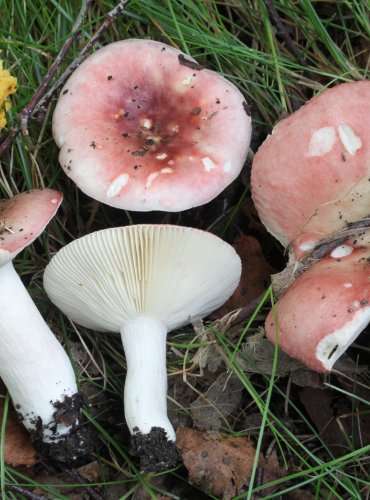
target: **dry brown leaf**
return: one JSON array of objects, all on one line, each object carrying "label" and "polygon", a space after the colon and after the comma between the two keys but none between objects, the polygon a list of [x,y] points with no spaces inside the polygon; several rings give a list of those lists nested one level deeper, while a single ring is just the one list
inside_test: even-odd
[{"label": "dry brown leaf", "polygon": [[276,272],[274,268],[266,261],[262,253],[261,247],[256,238],[246,235],[241,235],[235,242],[233,246],[241,259],[243,264],[241,279],[238,287],[230,299],[219,309],[214,313],[217,317],[226,315],[229,312],[239,308],[245,307],[245,305],[255,299],[266,290],[266,285],[269,283],[271,274]]},{"label": "dry brown leaf", "polygon": [[[36,452],[29,435],[24,427],[17,419],[17,417],[13,409],[9,408],[9,411],[7,417],[5,435],[5,462],[14,466],[22,465],[31,466],[36,463]],[[4,409],[4,397],[0,396],[0,427],[2,424]],[[2,393],[4,396],[5,392],[3,389]]]},{"label": "dry brown leaf", "polygon": [[[203,375],[203,370],[206,368],[212,372],[216,372],[221,364],[222,360],[221,356],[215,345],[212,343],[202,347],[200,347],[197,351],[193,358],[193,363],[200,368],[200,374]],[[201,343],[207,343],[210,339],[210,334],[205,327],[202,319],[194,319],[192,323],[194,330],[197,335],[197,340]]]},{"label": "dry brown leaf", "polygon": [[[237,356],[237,360],[244,371],[252,373],[263,373],[269,375],[271,374],[273,366],[275,351],[275,346],[265,337],[263,329],[261,328],[253,335],[248,336],[246,340],[241,346],[241,348]],[[278,363],[276,369],[276,376],[282,377],[287,375],[294,371],[303,367],[303,365],[298,361],[279,350],[278,357]]]},{"label": "dry brown leaf", "polygon": [[90,482],[93,483],[99,482],[101,478],[101,468],[98,462],[94,460],[94,462],[89,463],[78,468],[77,471],[80,476]]},{"label": "dry brown leaf", "polygon": [[[267,484],[287,475],[287,470],[282,468],[279,463],[277,454],[275,449],[266,457],[260,456],[259,462],[259,466],[262,472],[262,479],[261,484]],[[279,491],[279,485],[265,487],[261,492],[262,497],[266,496],[271,495]]]},{"label": "dry brown leaf", "polygon": [[322,388],[324,387],[324,381],[323,377],[320,373],[312,371],[308,369],[299,369],[291,372],[291,380],[293,384],[301,387]]},{"label": "dry brown leaf", "polygon": [[243,385],[237,376],[227,373],[221,373],[208,389],[206,394],[200,396],[190,404],[190,410],[193,420],[195,426],[200,429],[215,430],[219,430],[224,420],[236,409],[240,402],[242,395]]},{"label": "dry brown leaf", "polygon": [[245,437],[232,437],[216,438],[209,433],[187,428],[180,428],[177,432],[177,446],[189,475],[189,482],[193,483],[209,493],[225,500],[233,498],[249,480],[255,455],[255,450],[251,441]]}]

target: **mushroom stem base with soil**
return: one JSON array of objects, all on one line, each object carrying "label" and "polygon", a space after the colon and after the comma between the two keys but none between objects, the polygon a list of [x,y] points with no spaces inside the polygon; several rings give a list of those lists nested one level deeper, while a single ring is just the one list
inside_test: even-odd
[{"label": "mushroom stem base with soil", "polygon": [[[158,470],[175,465],[178,459],[175,443],[175,432],[167,416],[167,404],[166,400],[167,392],[166,347],[167,328],[164,322],[150,317],[140,317],[125,322],[121,329],[121,336],[127,363],[127,373],[124,394],[124,405],[126,422],[133,437],[134,452],[139,454],[140,448],[141,464],[143,469],[156,470],[152,467],[161,465]],[[148,460],[152,463],[145,465]]]},{"label": "mushroom stem base with soil", "polygon": [[[76,412],[75,396],[78,392],[75,379],[75,375],[68,356],[52,333],[34,304],[11,262],[0,267],[0,283],[3,291],[0,295],[0,376],[6,385],[11,395],[14,405],[23,424],[32,435],[35,440],[50,444],[65,440],[71,431],[78,424],[79,408]],[[64,414],[69,401],[74,401],[72,405],[75,409],[74,418],[69,414],[70,419],[57,418],[59,414]]]},{"label": "mushroom stem base with soil", "polygon": [[127,374],[124,399],[126,420],[131,433],[135,455],[141,456],[141,469],[154,471],[177,463],[178,455],[175,445],[175,433],[166,415],[166,334],[189,323],[191,317],[203,318],[221,306],[231,295],[239,283],[241,274],[241,260],[232,247],[214,235],[200,230],[181,226],[144,224],[106,229],[89,234],[70,243],[55,255],[45,270],[44,286],[51,300],[71,319],[82,326],[102,332],[120,332],[127,361]]}]

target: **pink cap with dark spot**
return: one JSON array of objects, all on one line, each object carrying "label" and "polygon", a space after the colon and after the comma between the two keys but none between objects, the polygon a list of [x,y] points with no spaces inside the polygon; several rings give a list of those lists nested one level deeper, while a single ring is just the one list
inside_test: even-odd
[{"label": "pink cap with dark spot", "polygon": [[159,42],[132,39],[113,43],[95,52],[71,76],[61,93],[53,118],[53,134],[56,142],[61,149],[59,159],[64,171],[86,194],[108,205],[129,210],[144,211],[154,210],[179,211],[206,203],[214,198],[237,177],[245,161],[250,141],[251,129],[250,112],[242,95],[236,87],[217,73],[203,68],[179,51]]},{"label": "pink cap with dark spot", "polygon": [[49,189],[37,189],[19,194],[7,200],[0,200],[0,266],[11,260],[21,251],[35,240],[43,231],[50,220],[55,214],[62,201],[63,197],[61,193],[57,191]]}]

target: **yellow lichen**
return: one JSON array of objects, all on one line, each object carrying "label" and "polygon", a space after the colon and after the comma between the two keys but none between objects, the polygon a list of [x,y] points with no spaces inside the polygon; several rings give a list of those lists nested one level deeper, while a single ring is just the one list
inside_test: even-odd
[{"label": "yellow lichen", "polygon": [[8,70],[3,69],[3,63],[0,59],[0,130],[6,126],[6,118],[5,113],[10,107],[10,103],[7,98],[10,95],[16,92],[17,80],[15,77],[11,76]]}]

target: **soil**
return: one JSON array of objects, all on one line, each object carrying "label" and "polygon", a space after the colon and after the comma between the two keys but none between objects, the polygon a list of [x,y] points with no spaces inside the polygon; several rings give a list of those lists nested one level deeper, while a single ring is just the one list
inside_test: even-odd
[{"label": "soil", "polygon": [[44,441],[44,432],[46,428],[39,417],[37,422],[36,429],[32,436],[38,454],[40,458],[47,458],[54,462],[61,462],[69,466],[84,463],[89,456],[92,450],[95,437],[91,429],[81,423],[82,417],[83,396],[79,392],[70,397],[66,397],[63,401],[54,402],[53,404],[56,409],[53,415],[55,424],[54,429],[49,429],[56,433],[56,425],[61,423],[71,427],[71,431],[64,437],[55,442],[48,443]]},{"label": "soil", "polygon": [[53,463],[58,463],[59,466],[62,462],[66,466],[77,466],[87,462],[94,447],[94,442],[96,438],[95,434],[91,428],[79,426],[69,433],[66,438],[54,443],[46,443],[38,440],[35,444],[39,458],[44,459],[48,459]]},{"label": "soil", "polygon": [[131,453],[136,456],[140,457],[140,469],[144,472],[157,472],[177,465],[180,460],[180,457],[176,447],[175,442],[168,440],[166,433],[163,428],[153,427],[149,434],[141,434],[136,427],[134,430],[135,434],[131,437]]}]

